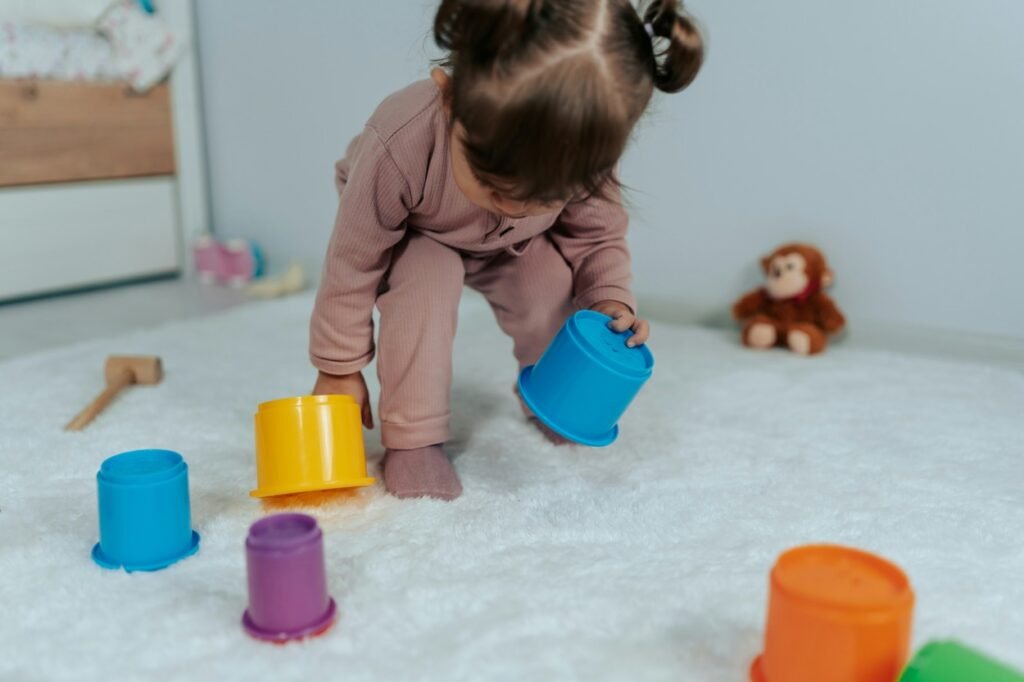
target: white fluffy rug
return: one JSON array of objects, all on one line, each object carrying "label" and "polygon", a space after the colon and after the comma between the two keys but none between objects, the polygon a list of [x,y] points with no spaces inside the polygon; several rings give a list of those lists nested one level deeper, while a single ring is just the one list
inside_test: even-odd
[{"label": "white fluffy rug", "polygon": [[[952,635],[1024,669],[1024,373],[980,364],[959,364],[836,347],[817,359],[743,351],[731,333],[656,325],[651,345],[658,361],[654,377],[623,421],[620,442],[607,450],[555,448],[524,422],[511,393],[514,369],[509,346],[480,299],[465,301],[456,354],[454,455],[466,492],[456,503],[395,500],[377,488],[329,497],[309,508],[324,528],[330,587],[342,614],[333,631],[318,640],[281,647],[250,641],[238,623],[246,601],[243,543],[248,525],[269,510],[247,495],[254,482],[251,416],[258,401],[309,391],[314,377],[305,357],[309,297],[301,297],[0,363],[0,605],[0,680],[196,679],[360,680],[634,680],[741,681],[760,646],[769,567],[782,549],[810,541],[841,542],[880,552],[908,570],[918,594],[914,643]],[[194,525],[203,537],[199,554],[162,572],[130,574],[99,569],[88,556],[97,534],[94,474],[104,457],[144,446],[178,449],[190,465]],[[83,434],[65,434],[60,427],[96,392],[107,353],[152,353],[164,356],[168,375],[160,387],[134,389]],[[369,443],[374,460],[381,454],[374,434]]]}]

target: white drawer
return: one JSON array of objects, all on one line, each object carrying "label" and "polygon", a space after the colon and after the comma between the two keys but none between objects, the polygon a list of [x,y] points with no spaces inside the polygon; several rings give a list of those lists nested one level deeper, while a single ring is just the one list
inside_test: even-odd
[{"label": "white drawer", "polygon": [[86,182],[0,189],[0,300],[115,282],[121,280],[176,272],[180,267],[177,221],[176,180],[171,176],[113,181]]}]

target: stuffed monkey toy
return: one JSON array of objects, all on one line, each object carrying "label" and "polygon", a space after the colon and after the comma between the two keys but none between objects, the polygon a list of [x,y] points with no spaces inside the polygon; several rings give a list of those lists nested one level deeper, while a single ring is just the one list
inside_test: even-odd
[{"label": "stuffed monkey toy", "polygon": [[742,340],[747,347],[762,349],[782,346],[802,355],[818,354],[825,349],[829,335],[838,333],[845,325],[845,318],[831,299],[822,291],[833,282],[833,273],[828,268],[823,254],[813,246],[797,243],[780,247],[760,261],[767,280],[764,286],[749,293],[734,304],[732,312],[734,317],[743,323]]}]

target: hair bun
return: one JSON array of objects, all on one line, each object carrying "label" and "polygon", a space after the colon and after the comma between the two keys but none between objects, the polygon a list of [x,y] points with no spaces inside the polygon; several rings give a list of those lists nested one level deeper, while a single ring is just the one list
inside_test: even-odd
[{"label": "hair bun", "polygon": [[650,26],[654,36],[668,40],[668,45],[655,54],[654,82],[658,89],[667,92],[678,92],[692,83],[701,68],[704,57],[704,43],[701,33],[694,20],[682,10],[680,0],[657,0],[650,4],[644,12],[643,21]]},{"label": "hair bun", "polygon": [[522,44],[530,38],[538,24],[545,0],[443,0],[435,19],[434,32],[436,42],[440,47],[455,52],[468,50],[476,61],[491,61],[507,51]]}]

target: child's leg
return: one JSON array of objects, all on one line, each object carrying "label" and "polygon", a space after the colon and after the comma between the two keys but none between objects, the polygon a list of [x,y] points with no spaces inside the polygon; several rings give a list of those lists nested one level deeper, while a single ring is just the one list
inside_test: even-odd
[{"label": "child's leg", "polygon": [[466,284],[484,295],[492,306],[501,329],[513,339],[515,356],[521,368],[536,363],[567,318],[574,312],[572,270],[547,236],[537,236],[521,256],[502,255],[476,270],[474,260],[467,263]]},{"label": "child's leg", "polygon": [[461,484],[440,447],[449,437],[452,346],[456,325],[457,311],[465,274],[461,257],[457,252],[426,237],[412,233],[394,250],[391,266],[376,304],[381,313],[376,365],[381,386],[379,409],[383,443],[388,450],[384,464],[385,485],[389,491],[399,497],[431,496],[451,500],[461,492]]},{"label": "child's leg", "polygon": [[[468,262],[467,283],[486,297],[494,310],[499,326],[513,339],[515,356],[521,368],[537,362],[566,319],[574,312],[572,271],[551,241],[542,235],[533,240],[524,254],[518,257],[508,255],[497,258],[478,271],[473,268],[478,262]],[[520,400],[522,410],[543,434],[555,444],[564,444],[569,442],[546,427],[530,413],[525,404]]]}]

